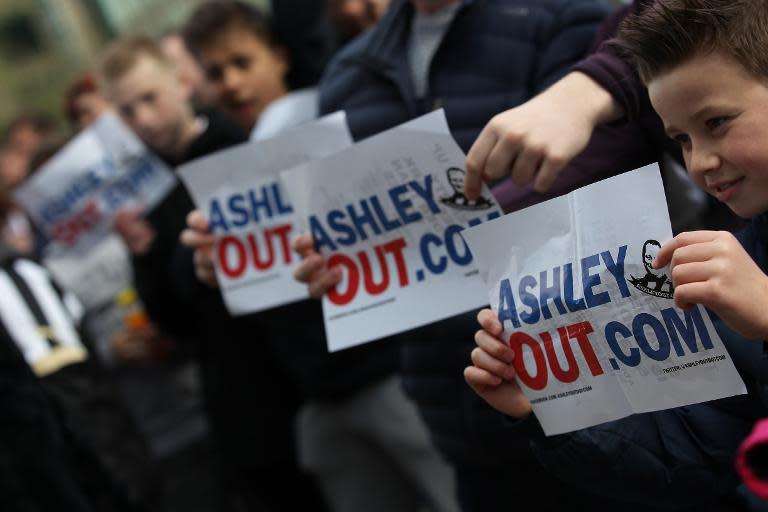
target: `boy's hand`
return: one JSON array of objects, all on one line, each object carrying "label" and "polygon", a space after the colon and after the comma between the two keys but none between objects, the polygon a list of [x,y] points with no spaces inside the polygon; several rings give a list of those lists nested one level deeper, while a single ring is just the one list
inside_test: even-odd
[{"label": "boy's hand", "polygon": [[303,233],[294,239],[292,243],[292,248],[304,259],[294,272],[294,277],[297,281],[308,284],[310,296],[315,299],[319,299],[330,289],[340,282],[342,278],[342,269],[336,268],[329,270],[325,268],[325,258],[315,251],[313,239],[308,233]]},{"label": "boy's hand", "polygon": [[533,182],[537,191],[544,192],[550,188],[563,168],[586,148],[594,129],[598,124],[617,119],[623,115],[623,111],[610,94],[590,78],[580,72],[572,72],[544,92],[521,105],[497,115],[487,124],[469,151],[466,162],[465,194],[471,199],[477,198],[480,192],[481,182],[509,176],[515,184],[521,187]]},{"label": "boy's hand", "polygon": [[701,304],[710,309],[738,333],[748,338],[768,340],[768,316],[765,311],[768,306],[768,278],[731,233],[723,231],[694,231],[679,234],[661,248],[653,264],[654,268],[660,268],[671,262],[671,267],[675,304],[685,310],[696,304]]},{"label": "boy's hand", "polygon": [[180,240],[182,244],[190,248],[194,249],[193,257],[195,273],[198,280],[211,287],[218,287],[218,283],[214,267],[212,256],[213,248],[216,240],[214,235],[210,233],[209,224],[207,220],[199,209],[195,209],[188,214],[187,219],[187,228],[183,230],[180,236]]},{"label": "boy's hand", "polygon": [[138,207],[129,207],[118,211],[115,216],[113,222],[113,226],[115,230],[121,237],[132,254],[137,255],[142,255],[148,252],[151,247],[156,235],[155,231],[152,227],[146,220],[142,218],[142,209]]},{"label": "boy's hand", "polygon": [[478,321],[482,328],[475,335],[476,346],[471,355],[474,366],[465,367],[464,375],[467,382],[477,394],[497,410],[512,417],[521,418],[528,416],[532,410],[530,404],[514,378],[515,372],[513,365],[515,355],[511,348],[500,339],[503,330],[493,311],[489,309],[483,309],[478,315]]}]

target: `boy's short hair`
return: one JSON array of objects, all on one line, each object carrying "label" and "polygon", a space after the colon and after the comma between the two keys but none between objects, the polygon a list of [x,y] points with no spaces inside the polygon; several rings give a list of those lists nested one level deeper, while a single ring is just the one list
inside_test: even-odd
[{"label": "boy's short hair", "polygon": [[158,62],[163,66],[172,69],[173,65],[155,39],[144,36],[130,36],[119,39],[108,46],[101,59],[98,68],[99,79],[109,84],[121,78],[135,66],[140,57],[147,56]]},{"label": "boy's short hair", "polygon": [[67,89],[64,96],[64,111],[66,119],[71,125],[76,126],[78,115],[77,102],[80,97],[85,95],[98,93],[98,86],[95,77],[92,73],[88,72],[73,82]]},{"label": "boy's short hair", "polygon": [[641,79],[646,83],[655,77],[680,65],[697,55],[719,52],[735,60],[755,77],[768,78],[768,2],[764,0],[657,0],[636,14],[625,19],[621,26],[615,43],[635,66]]},{"label": "boy's short hair", "polygon": [[218,37],[224,33],[234,28],[244,29],[269,46],[273,43],[269,20],[264,13],[254,6],[238,0],[216,0],[203,3],[195,9],[182,29],[181,34],[190,52],[197,56]]}]

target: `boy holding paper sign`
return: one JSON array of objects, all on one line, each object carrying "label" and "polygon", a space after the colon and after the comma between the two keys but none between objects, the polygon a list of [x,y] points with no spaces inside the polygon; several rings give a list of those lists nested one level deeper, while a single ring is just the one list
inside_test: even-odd
[{"label": "boy holding paper sign", "polygon": [[[193,203],[181,182],[163,202],[142,218],[137,211],[123,211],[115,225],[131,251],[136,287],[151,317],[164,332],[185,340],[199,341],[201,371],[206,409],[222,458],[227,498],[255,509],[263,506],[303,509],[322,508],[322,500],[313,483],[294,461],[293,420],[301,398],[298,390],[289,385],[282,386],[280,394],[274,394],[266,383],[288,381],[289,377],[270,347],[254,342],[263,337],[264,324],[259,318],[233,319],[225,309],[217,292],[194,284],[192,253],[180,245],[179,236]],[[190,104],[190,87],[180,80],[173,65],[156,42],[147,38],[136,37],[117,40],[102,57],[100,73],[105,92],[123,119],[147,145],[171,165],[178,165],[245,141],[245,134],[219,111],[206,109],[198,115]],[[261,368],[257,375],[251,373],[256,363]]]},{"label": "boy holding paper sign", "polygon": [[[662,246],[652,265],[657,269],[670,264],[675,304],[686,309],[701,303],[719,317],[714,323],[751,393],[747,396],[631,417],[547,440],[534,433],[534,440],[540,460],[557,476],[602,494],[657,505],[706,503],[730,490],[727,486],[735,481],[731,465],[737,446],[754,419],[767,414],[764,397],[766,369],[761,345],[748,340],[768,340],[768,322],[764,313],[768,298],[766,223],[768,204],[768,61],[765,57],[767,45],[768,4],[758,0],[665,0],[627,20],[620,33],[619,43],[636,66],[649,91],[651,102],[661,117],[668,135],[680,144],[690,176],[699,186],[751,222],[736,237],[726,232],[705,231],[682,233]],[[492,311],[484,309],[478,317],[483,329],[477,332],[472,366],[465,369],[465,377],[474,390],[496,409],[516,418],[530,417],[531,405],[515,380],[515,353],[500,340],[501,325]],[[657,487],[642,479],[650,470],[666,475]],[[531,418],[517,426],[537,427]]]}]

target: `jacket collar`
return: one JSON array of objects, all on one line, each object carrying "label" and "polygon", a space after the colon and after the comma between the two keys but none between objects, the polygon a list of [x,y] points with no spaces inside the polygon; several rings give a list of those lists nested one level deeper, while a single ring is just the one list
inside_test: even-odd
[{"label": "jacket collar", "polygon": [[[410,0],[393,0],[385,15],[372,30],[368,41],[364,48],[357,56],[351,57],[348,61],[377,74],[382,75],[394,83],[397,87],[410,112],[414,115],[418,114],[417,101],[414,94],[410,68],[406,57],[409,32],[414,13],[414,8]],[[479,0],[461,0],[460,11],[465,9],[469,5]]]}]

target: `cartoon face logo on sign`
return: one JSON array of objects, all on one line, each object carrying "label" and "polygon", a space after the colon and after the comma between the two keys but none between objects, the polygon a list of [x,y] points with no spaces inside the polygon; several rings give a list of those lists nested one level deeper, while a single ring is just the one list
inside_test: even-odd
[{"label": "cartoon face logo on sign", "polygon": [[654,269],[652,264],[661,246],[659,242],[655,240],[648,240],[643,244],[642,255],[643,263],[647,273],[641,278],[630,275],[630,283],[639,290],[647,294],[663,298],[672,299],[674,292],[672,281],[666,274],[663,269]]},{"label": "cartoon face logo on sign", "polygon": [[457,167],[452,167],[446,170],[447,179],[454,192],[452,196],[439,199],[442,203],[452,208],[462,210],[482,210],[491,208],[493,205],[490,200],[482,196],[479,197],[475,200],[470,200],[463,194],[465,171]]}]

